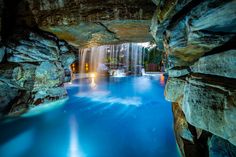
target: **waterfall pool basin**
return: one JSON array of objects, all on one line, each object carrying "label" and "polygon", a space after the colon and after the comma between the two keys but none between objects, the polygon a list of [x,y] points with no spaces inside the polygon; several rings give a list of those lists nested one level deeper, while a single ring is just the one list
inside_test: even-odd
[{"label": "waterfall pool basin", "polygon": [[164,100],[164,83],[163,76],[159,75],[153,77],[148,76],[136,77],[125,77],[117,78],[113,77],[107,78],[91,78],[78,80],[74,80],[72,84],[66,84],[66,88],[69,96],[67,99],[47,105],[42,105],[44,112],[39,112],[41,107],[37,107],[28,113],[14,120],[0,122],[0,156],[3,157],[179,157],[178,149],[175,140],[173,126],[173,118],[171,108],[171,104]]}]

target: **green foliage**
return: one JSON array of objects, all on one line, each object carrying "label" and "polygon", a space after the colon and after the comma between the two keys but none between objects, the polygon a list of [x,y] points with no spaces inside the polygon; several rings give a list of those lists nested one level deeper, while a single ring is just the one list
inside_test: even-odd
[{"label": "green foliage", "polygon": [[111,57],[107,57],[105,60],[105,63],[116,64],[118,64],[118,59],[116,58]]},{"label": "green foliage", "polygon": [[157,50],[157,49],[155,46],[154,48],[148,49],[147,48],[145,52],[144,63],[147,64],[152,64],[150,63],[156,64],[160,64],[160,63],[162,60],[162,52]]}]

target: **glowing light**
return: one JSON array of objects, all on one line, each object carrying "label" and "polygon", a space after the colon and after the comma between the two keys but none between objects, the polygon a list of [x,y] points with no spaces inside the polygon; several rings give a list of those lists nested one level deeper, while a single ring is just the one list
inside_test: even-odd
[{"label": "glowing light", "polygon": [[90,86],[93,88],[97,87],[96,86],[95,80],[96,74],[94,73],[92,73],[90,74],[91,80]]},{"label": "glowing light", "polygon": [[30,109],[27,113],[23,114],[22,117],[30,117],[42,114],[43,113],[47,112],[51,110],[56,110],[54,109],[59,108],[64,105],[67,100],[68,102],[68,98],[64,98],[66,99],[61,99],[54,102],[47,103],[43,104],[40,105]]},{"label": "glowing light", "polygon": [[90,86],[93,88],[97,87],[96,86],[95,80],[93,76],[92,79]]},{"label": "glowing light", "polygon": [[77,123],[75,117],[76,116],[71,116],[70,119],[70,128],[71,126],[70,131],[70,155],[68,156],[73,157],[81,157],[85,156],[81,153],[79,146],[78,139],[78,134],[77,136],[78,130],[77,130],[78,128]]},{"label": "glowing light", "polygon": [[89,69],[88,66],[88,62],[87,64],[86,62],[85,67],[86,73]]},{"label": "glowing light", "polygon": [[91,73],[91,77],[94,78],[96,77],[96,74],[95,73]]},{"label": "glowing light", "polygon": [[160,83],[161,85],[165,85],[165,78],[163,74],[161,74],[160,77]]},{"label": "glowing light", "polygon": [[91,98],[90,99],[90,100],[98,102],[114,104],[116,104],[116,103],[128,106],[137,106],[137,107],[141,105],[142,104],[142,100],[141,97],[126,97],[124,98],[120,97],[116,97],[112,96],[110,92],[106,91],[99,91],[93,90],[95,91],[85,92],[81,92],[76,96],[81,97]]},{"label": "glowing light", "polygon": [[140,92],[143,92],[150,89],[151,87],[151,83],[149,78],[147,77],[140,77],[136,79],[135,82],[135,89]]}]

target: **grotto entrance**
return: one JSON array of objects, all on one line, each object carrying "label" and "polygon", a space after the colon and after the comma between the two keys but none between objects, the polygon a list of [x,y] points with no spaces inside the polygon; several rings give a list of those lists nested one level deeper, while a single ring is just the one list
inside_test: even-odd
[{"label": "grotto entrance", "polygon": [[127,43],[115,45],[107,45],[89,48],[81,49],[79,51],[78,58],[81,58],[70,66],[73,74],[77,74],[96,73],[99,75],[110,76],[114,76],[118,77],[130,75],[146,75],[150,72],[161,72],[163,68],[162,61],[162,53],[155,51],[156,49],[155,44],[151,44],[152,43],[148,42],[143,43]]},{"label": "grotto entrance", "polygon": [[[195,0],[179,1],[155,0],[150,1],[136,0],[116,0],[112,1],[92,0],[0,0],[0,89],[0,117],[7,115],[13,116],[29,113],[11,121],[0,121],[1,132],[0,139],[0,156],[102,156],[171,156],[178,156],[173,135],[170,106],[163,98],[164,75],[157,77],[149,76],[129,76],[142,73],[142,66],[146,70],[163,71],[155,65],[147,65],[145,61],[130,66],[128,57],[118,53],[118,57],[107,57],[108,61],[101,66],[97,64],[85,66],[88,59],[76,71],[76,64],[72,64],[77,58],[77,53],[90,47],[131,42],[146,42],[153,39],[158,46],[158,50],[165,53],[164,63],[160,62],[160,68],[164,64],[169,76],[165,91],[166,99],[172,102],[172,106],[175,122],[174,128],[177,141],[183,156],[235,156],[235,74],[235,12],[236,4],[234,0],[220,1],[215,0],[201,1]],[[63,84],[71,80],[69,67],[75,72],[93,72],[103,68],[103,75],[91,74],[89,78],[75,79],[69,83]],[[147,58],[149,63],[157,62],[156,54],[155,49]],[[40,110],[47,110],[39,115]],[[60,150],[55,150],[55,144]],[[93,57],[93,50],[89,52]]]}]

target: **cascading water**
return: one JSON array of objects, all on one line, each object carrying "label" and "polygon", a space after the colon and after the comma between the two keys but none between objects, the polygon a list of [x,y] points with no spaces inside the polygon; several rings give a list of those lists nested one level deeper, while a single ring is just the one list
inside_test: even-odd
[{"label": "cascading water", "polygon": [[79,54],[80,56],[80,73],[93,73],[95,72],[100,74],[102,73],[109,72],[110,75],[117,76],[124,76],[127,74],[132,74],[136,75],[138,74],[142,74],[143,63],[144,47],[141,45],[137,43],[123,43],[125,44],[113,45],[107,45],[89,48],[81,49]]}]

